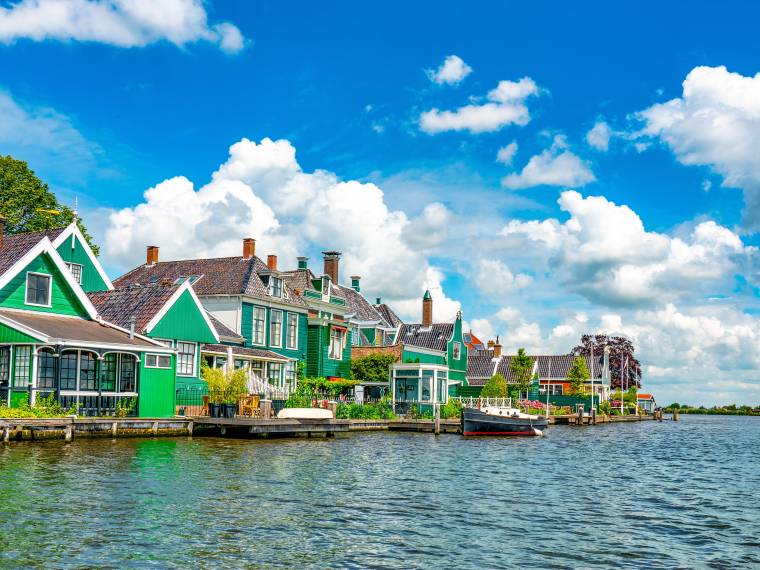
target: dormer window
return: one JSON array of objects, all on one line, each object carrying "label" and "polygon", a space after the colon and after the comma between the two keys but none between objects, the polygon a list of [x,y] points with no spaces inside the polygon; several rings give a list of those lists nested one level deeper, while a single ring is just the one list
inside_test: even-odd
[{"label": "dormer window", "polygon": [[270,276],[269,281],[269,293],[272,297],[282,298],[283,288],[282,279],[278,277]]},{"label": "dormer window", "polygon": [[72,275],[78,284],[82,285],[82,275],[83,267],[81,264],[66,262],[66,265]]},{"label": "dormer window", "polygon": [[191,285],[197,281],[200,277],[199,275],[191,275],[189,276],[181,276],[177,278],[174,282],[174,284],[178,285],[183,283],[186,281],[190,283]]},{"label": "dormer window", "polygon": [[26,287],[25,304],[46,307],[51,307],[52,279],[50,275],[38,273],[28,272],[26,280]]}]

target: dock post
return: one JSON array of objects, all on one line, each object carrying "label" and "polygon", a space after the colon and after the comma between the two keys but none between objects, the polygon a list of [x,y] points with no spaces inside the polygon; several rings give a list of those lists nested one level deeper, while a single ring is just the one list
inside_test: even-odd
[{"label": "dock post", "polygon": [[677,409],[674,409],[673,414],[673,421],[679,421],[679,413]]},{"label": "dock post", "polygon": [[590,419],[592,424],[595,425],[596,425],[597,421],[597,412],[596,408],[592,406],[591,411],[591,417]]},{"label": "dock post", "polygon": [[71,442],[73,437],[73,424],[67,424],[65,428],[65,442]]},{"label": "dock post", "polygon": [[189,421],[188,424],[188,436],[192,437],[193,433],[193,429],[194,425],[193,421]]},{"label": "dock post", "polygon": [[261,415],[263,419],[271,419],[272,404],[271,400],[266,400],[261,400],[260,405]]},{"label": "dock post", "polygon": [[584,407],[579,405],[576,423],[576,425],[581,426],[583,425],[584,411]]},{"label": "dock post", "polygon": [[435,417],[434,434],[436,435],[440,435],[441,424],[440,409],[440,404],[436,403],[435,405],[434,403],[435,411]]},{"label": "dock post", "polygon": [[152,427],[152,433],[154,436],[158,434],[158,421],[154,421]]},{"label": "dock post", "polygon": [[3,442],[5,443],[9,443],[10,439],[10,429],[7,425],[3,429]]},{"label": "dock post", "polygon": [[117,434],[118,425],[116,421],[113,421],[111,429],[113,439],[114,438],[116,438]]}]

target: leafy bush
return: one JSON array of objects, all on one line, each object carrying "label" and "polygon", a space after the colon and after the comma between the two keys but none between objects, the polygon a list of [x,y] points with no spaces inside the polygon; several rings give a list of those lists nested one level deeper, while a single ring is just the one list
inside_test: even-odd
[{"label": "leafy bush", "polygon": [[413,404],[406,413],[406,417],[410,419],[433,419],[433,412],[430,410],[420,411],[418,404]]},{"label": "leafy bush", "polygon": [[34,406],[24,403],[15,408],[9,408],[4,405],[0,405],[0,417],[7,418],[58,418],[77,414],[77,409],[75,403],[69,409],[64,409],[56,398],[54,393],[50,393],[47,397],[43,397],[37,398]]},{"label": "leafy bush", "polygon": [[203,365],[201,371],[201,376],[207,385],[209,396],[209,402],[213,404],[219,404],[226,403],[233,404],[238,402],[247,392],[247,375],[245,369],[239,369],[232,372],[227,372],[223,369],[219,368],[213,368]]},{"label": "leafy bush", "polygon": [[599,412],[608,415],[610,415],[611,411],[611,406],[609,402],[610,401],[604,401],[599,404],[598,407]]},{"label": "leafy bush", "polygon": [[457,400],[450,399],[448,402],[440,407],[440,414],[441,418],[446,419],[458,419],[461,417],[462,407],[461,402]]},{"label": "leafy bush", "polygon": [[363,404],[351,403],[349,404],[339,404],[336,413],[336,418],[341,419],[393,419],[395,416],[390,405],[386,403],[370,404]]},{"label": "leafy bush", "polygon": [[480,396],[483,397],[495,397],[500,398],[507,397],[508,389],[506,380],[502,375],[497,373],[489,379],[483,387]]},{"label": "leafy bush", "polygon": [[137,398],[131,397],[132,398],[120,399],[117,403],[114,416],[120,418],[124,418],[130,415],[135,408],[137,402]]},{"label": "leafy bush", "polygon": [[363,383],[368,382],[387,382],[389,374],[389,368],[396,360],[396,356],[389,354],[371,354],[360,358],[352,359],[351,364],[351,376],[354,381]]}]

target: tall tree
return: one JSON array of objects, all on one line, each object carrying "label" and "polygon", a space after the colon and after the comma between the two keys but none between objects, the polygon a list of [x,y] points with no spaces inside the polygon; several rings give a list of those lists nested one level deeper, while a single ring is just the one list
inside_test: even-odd
[{"label": "tall tree", "polygon": [[581,396],[585,394],[585,384],[588,379],[590,379],[590,374],[585,359],[581,357],[576,357],[568,370],[567,377],[570,383],[570,389],[571,395]]},{"label": "tall tree", "polygon": [[601,365],[601,360],[604,354],[604,346],[610,346],[610,372],[612,388],[629,387],[633,386],[640,387],[642,375],[640,362],[635,356],[635,347],[629,339],[621,336],[611,336],[603,334],[590,335],[585,333],[581,338],[580,344],[573,348],[570,355],[592,357],[592,350],[595,361],[594,366]]},{"label": "tall tree", "polygon": [[[63,227],[71,223],[77,214],[70,208],[60,203],[50,190],[47,184],[40,180],[24,161],[18,160],[9,155],[5,156],[0,155],[0,215],[6,218],[5,231],[10,234],[45,230]],[[76,223],[97,256],[98,249],[82,222],[78,218]]]},{"label": "tall tree", "polygon": [[533,358],[529,357],[524,348],[519,348],[516,356],[512,357],[509,365],[513,376],[514,382],[520,395],[524,392],[528,392],[532,380],[533,362]]}]

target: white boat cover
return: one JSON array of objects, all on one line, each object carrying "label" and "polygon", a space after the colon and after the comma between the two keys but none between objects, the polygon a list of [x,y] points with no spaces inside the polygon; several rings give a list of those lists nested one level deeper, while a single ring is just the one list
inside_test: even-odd
[{"label": "white boat cover", "polygon": [[319,408],[283,408],[277,415],[278,419],[333,419],[333,414],[331,410]]}]

